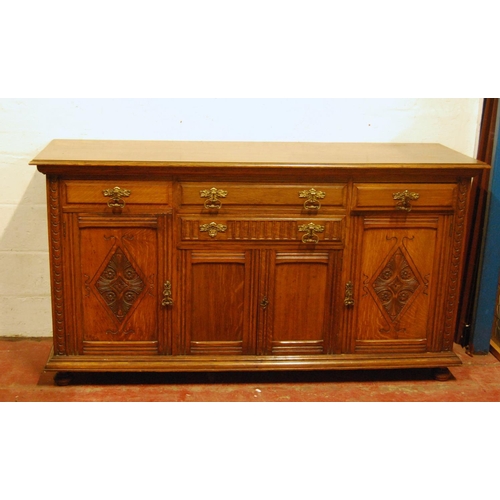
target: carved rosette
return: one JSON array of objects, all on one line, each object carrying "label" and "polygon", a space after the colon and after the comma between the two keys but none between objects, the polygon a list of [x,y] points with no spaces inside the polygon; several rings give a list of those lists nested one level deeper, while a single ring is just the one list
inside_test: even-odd
[{"label": "carved rosette", "polygon": [[122,322],[141,294],[145,287],[145,283],[136,270],[121,248],[119,246],[109,260],[106,266],[95,283],[95,287],[100,295],[104,300],[107,306],[119,322]]},{"label": "carved rosette", "polygon": [[371,279],[366,276],[364,287],[375,301],[389,325],[390,330],[379,330],[385,333],[391,331],[396,334],[402,331],[399,327],[400,320],[412,302],[422,292],[427,294],[428,282],[428,277],[422,278],[405,247],[403,241],[403,245],[397,247],[387,258]]},{"label": "carved rosette", "polygon": [[395,321],[401,314],[420,285],[420,283],[416,277],[416,273],[411,267],[408,261],[399,247],[386,264],[383,270],[375,279],[372,284],[373,288],[381,306],[389,316],[391,321]]}]

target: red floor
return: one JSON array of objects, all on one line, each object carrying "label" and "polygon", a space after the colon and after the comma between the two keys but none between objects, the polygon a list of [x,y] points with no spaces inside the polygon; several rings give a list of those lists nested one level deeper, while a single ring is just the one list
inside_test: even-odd
[{"label": "red floor", "polygon": [[251,402],[382,402],[389,401],[440,402],[500,402],[500,362],[491,354],[484,356],[469,356],[458,346],[456,351],[464,363],[460,366],[449,368],[452,376],[448,381],[441,382],[434,379],[431,369],[405,370],[306,372],[298,373],[282,372],[260,373],[174,374],[75,374],[72,385],[60,387],[53,384],[54,373],[44,373],[44,368],[51,346],[51,339],[0,339],[0,402],[91,402],[95,401],[180,402]]}]

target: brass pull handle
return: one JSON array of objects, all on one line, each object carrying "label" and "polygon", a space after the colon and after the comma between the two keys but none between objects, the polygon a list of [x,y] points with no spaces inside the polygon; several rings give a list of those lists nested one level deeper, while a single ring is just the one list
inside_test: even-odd
[{"label": "brass pull handle", "polygon": [[419,193],[407,191],[406,189],[404,192],[393,193],[393,199],[398,202],[395,207],[397,210],[401,210],[405,211],[410,212],[412,208],[410,201],[414,201],[419,199]]},{"label": "brass pull handle", "polygon": [[166,281],[164,284],[163,297],[163,301],[162,299],[161,305],[165,307],[167,306],[171,306],[173,305],[172,292],[172,286],[170,281]]},{"label": "brass pull handle", "polygon": [[319,210],[322,204],[317,200],[321,199],[325,199],[326,193],[321,191],[318,191],[314,188],[307,190],[299,191],[299,198],[307,198],[304,203],[304,208],[307,210]]},{"label": "brass pull handle", "polygon": [[200,198],[207,198],[204,203],[204,207],[207,209],[221,209],[222,204],[219,198],[224,198],[227,196],[228,192],[224,190],[213,187],[212,188],[200,191]]},{"label": "brass pull handle", "polygon": [[298,231],[307,233],[302,236],[302,243],[319,243],[319,237],[315,233],[319,232],[320,233],[324,231],[325,227],[320,225],[317,225],[313,223],[309,223],[298,226]]},{"label": "brass pull handle", "polygon": [[269,301],[267,297],[268,296],[264,296],[261,301],[260,303],[260,307],[265,310],[268,306],[269,305]]},{"label": "brass pull handle", "polygon": [[212,238],[216,237],[219,231],[220,232],[224,232],[227,230],[227,226],[222,224],[218,224],[215,222],[211,222],[211,223],[200,225],[199,228],[200,232],[208,232],[208,235]]},{"label": "brass pull handle", "polygon": [[130,190],[123,189],[118,186],[110,189],[103,190],[103,195],[110,198],[107,203],[110,208],[116,208],[123,209],[125,205],[125,201],[121,198],[128,197],[132,194]]},{"label": "brass pull handle", "polygon": [[346,307],[350,307],[354,306],[354,288],[353,283],[350,281],[346,283],[345,288],[345,294],[344,303]]}]

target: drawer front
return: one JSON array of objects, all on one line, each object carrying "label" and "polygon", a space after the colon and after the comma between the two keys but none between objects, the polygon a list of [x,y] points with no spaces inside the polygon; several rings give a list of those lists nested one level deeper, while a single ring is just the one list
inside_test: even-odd
[{"label": "drawer front", "polygon": [[116,180],[83,181],[77,180],[68,180],[63,183],[65,194],[66,205],[88,205],[86,204],[98,205],[107,208],[113,208],[113,203],[118,208],[123,208],[127,206],[142,205],[165,205],[167,206],[171,204],[171,183],[158,181]]},{"label": "drawer front", "polygon": [[365,184],[359,183],[355,183],[353,193],[353,209],[373,209],[392,210],[404,213],[419,209],[454,210],[457,191],[457,186],[454,184],[434,184],[382,183],[378,184],[374,183]]},{"label": "drawer front", "polygon": [[180,193],[181,205],[195,207],[199,209],[218,210],[227,207],[239,207],[266,209],[266,207],[273,207],[273,209],[278,206],[295,207],[299,210],[318,212],[323,207],[345,207],[346,189],[346,184],[325,184],[321,185],[303,184],[266,184],[217,182],[199,183],[185,182],[180,184]]},{"label": "drawer front", "polygon": [[255,218],[249,219],[232,218],[218,219],[209,219],[189,217],[181,217],[180,232],[181,241],[269,241],[300,242],[313,244],[325,242],[332,243],[340,243],[344,241],[345,217],[340,217],[324,219],[319,218],[309,219],[290,219],[290,218],[267,220]]}]

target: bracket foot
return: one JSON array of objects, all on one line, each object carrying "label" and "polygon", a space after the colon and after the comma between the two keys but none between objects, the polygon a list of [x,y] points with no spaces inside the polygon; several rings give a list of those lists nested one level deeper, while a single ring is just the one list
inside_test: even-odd
[{"label": "bracket foot", "polygon": [[54,381],[55,385],[60,386],[65,386],[70,385],[70,384],[72,380],[72,374],[69,372],[58,372],[54,377]]},{"label": "bracket foot", "polygon": [[448,368],[444,367],[440,368],[438,368],[434,369],[434,376],[435,380],[440,381],[448,381],[451,377],[451,373]]}]

